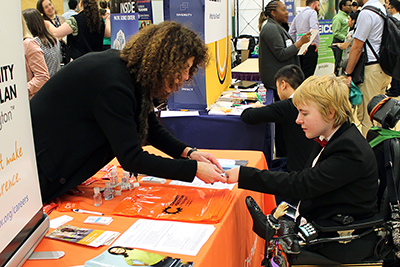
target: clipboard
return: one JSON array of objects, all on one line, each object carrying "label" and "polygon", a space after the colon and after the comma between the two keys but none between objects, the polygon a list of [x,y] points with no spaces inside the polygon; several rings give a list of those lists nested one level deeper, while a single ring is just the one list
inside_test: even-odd
[{"label": "clipboard", "polygon": [[230,88],[234,88],[235,85],[238,85],[238,88],[241,89],[245,89],[252,88],[258,85],[258,83],[257,82],[249,81],[241,81],[230,85]]},{"label": "clipboard", "polygon": [[297,55],[303,55],[303,54],[313,41],[317,35],[319,31],[317,30],[311,29],[311,34],[310,41],[302,45],[299,50]]}]

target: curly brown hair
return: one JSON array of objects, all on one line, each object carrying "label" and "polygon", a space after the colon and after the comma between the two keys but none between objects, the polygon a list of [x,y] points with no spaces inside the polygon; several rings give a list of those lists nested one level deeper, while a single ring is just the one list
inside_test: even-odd
[{"label": "curly brown hair", "polygon": [[89,30],[89,32],[94,33],[92,32],[101,33],[102,18],[101,17],[97,0],[81,0],[81,1],[83,5],[83,12],[85,16]]},{"label": "curly brown hair", "polygon": [[[143,91],[144,88],[151,99],[157,98],[166,99],[170,93],[167,92],[168,86],[174,91],[178,91],[178,85],[182,86],[182,73],[188,66],[187,62],[189,58],[194,57],[193,64],[189,70],[189,80],[191,80],[199,67],[203,67],[209,62],[208,48],[195,32],[184,26],[176,22],[170,21],[166,21],[156,25],[150,25],[142,29],[134,36],[130,39],[121,52],[121,59],[126,62],[130,71],[136,78],[136,82],[140,84]],[[181,81],[179,84],[175,84],[177,80]]]}]

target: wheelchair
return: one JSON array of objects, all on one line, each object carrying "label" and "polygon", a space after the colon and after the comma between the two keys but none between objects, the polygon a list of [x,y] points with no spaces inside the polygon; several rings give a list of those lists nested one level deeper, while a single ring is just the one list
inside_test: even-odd
[{"label": "wheelchair", "polygon": [[[371,218],[356,221],[346,217],[327,220],[317,220],[298,227],[295,231],[284,231],[278,232],[280,227],[286,228],[284,220],[274,221],[272,214],[265,215],[251,197],[246,198],[247,207],[253,219],[253,231],[262,238],[266,240],[264,259],[261,266],[281,267],[330,266],[350,266],[389,267],[400,266],[400,249],[394,245],[392,233],[396,231],[400,239],[400,202],[398,197],[400,190],[399,182],[400,178],[400,132],[396,137],[392,136],[385,141],[373,147],[378,164],[379,179],[378,204],[379,213]],[[383,95],[378,95],[372,99],[368,106],[371,119],[381,124],[381,128],[372,128],[368,134],[367,139],[372,142],[381,133],[381,129],[393,128],[400,118],[400,102]],[[357,241],[367,237],[369,241],[365,244],[374,246],[374,254],[366,257],[362,261],[355,262],[348,258],[340,262],[335,261],[311,249],[320,246],[348,248],[354,248]],[[300,240],[298,249],[288,246]],[[360,247],[360,252],[364,248]],[[288,242],[289,238],[293,240]]]}]

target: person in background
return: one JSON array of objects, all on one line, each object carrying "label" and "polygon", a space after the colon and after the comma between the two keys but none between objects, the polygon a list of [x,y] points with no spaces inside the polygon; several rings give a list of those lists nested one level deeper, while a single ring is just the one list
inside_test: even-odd
[{"label": "person in background", "polygon": [[306,8],[298,14],[295,17],[289,29],[289,33],[293,40],[298,41],[300,40],[303,34],[307,33],[311,30],[318,31],[317,35],[309,47],[304,55],[300,55],[300,65],[306,78],[314,74],[316,68],[318,57],[318,49],[320,42],[319,30],[318,13],[320,9],[320,4],[319,0],[306,0]]},{"label": "person in background", "polygon": [[[274,94],[274,101],[280,101],[277,92],[276,84],[274,80],[274,76],[277,71],[284,66],[292,64],[299,65],[301,64],[297,55],[298,51],[302,45],[310,40],[310,33],[305,34],[302,38],[295,42],[282,26],[282,23],[286,23],[288,20],[288,12],[285,4],[280,1],[274,0],[268,3],[260,14],[259,23],[260,34],[259,37],[259,73],[261,80],[267,89],[273,90]],[[279,157],[286,157],[287,153],[281,132],[282,131],[279,125],[277,125],[275,134],[276,138],[275,141],[276,155]]]},{"label": "person in background", "polygon": [[67,20],[62,16],[58,16],[51,0],[38,0],[36,8],[42,15],[44,20],[51,22],[54,26],[54,27],[58,27]]},{"label": "person in background", "polygon": [[355,12],[359,10],[359,7],[357,1],[353,1],[352,4],[352,6],[351,7],[353,12]]},{"label": "person in background", "polygon": [[351,48],[354,42],[354,37],[353,37],[355,29],[355,24],[359,15],[360,11],[358,11],[350,13],[348,21],[349,31],[343,43],[332,43],[332,46],[337,46],[339,49],[344,50],[343,56],[340,65],[339,71],[338,75],[342,75],[344,69],[345,70],[346,69],[348,61]]},{"label": "person in background", "polygon": [[34,37],[34,40],[38,43],[40,47],[43,52],[49,75],[51,78],[61,67],[61,58],[60,43],[56,37],[55,37],[46,29],[45,24],[38,10],[33,8],[28,9],[24,9],[22,13],[25,20],[30,31]]},{"label": "person in background", "polygon": [[[290,172],[303,170],[312,148],[315,142],[306,137],[300,125],[296,124],[296,119],[298,115],[298,111],[293,104],[292,99],[294,92],[304,80],[304,75],[299,66],[293,64],[281,68],[275,75],[274,79],[276,83],[277,91],[281,101],[276,102],[266,106],[263,105],[258,102],[251,108],[245,109],[241,115],[242,122],[252,124],[257,124],[263,122],[274,122],[281,125],[283,138],[284,142],[287,146],[287,163],[280,166],[280,171],[286,171]],[[285,201],[290,203],[296,206],[296,201],[286,197]],[[276,195],[276,203],[281,203],[282,198]]]},{"label": "person in background", "polygon": [[96,51],[103,51],[103,37],[111,37],[110,21],[109,14],[105,17],[105,23],[100,14],[99,8],[96,0],[80,0],[79,5],[79,9],[82,10],[79,14],[71,16],[67,21],[57,28],[50,23],[46,23],[46,27],[58,38],[61,38],[67,35],[67,42],[68,46],[67,51],[67,58],[76,59],[89,52]]},{"label": "person in background", "polygon": [[367,106],[371,99],[376,95],[385,94],[387,87],[391,81],[391,77],[384,73],[377,59],[372,51],[366,43],[367,39],[371,46],[378,55],[380,48],[384,26],[384,22],[380,15],[363,7],[371,5],[378,8],[385,14],[387,12],[383,5],[377,0],[358,0],[358,5],[363,6],[357,19],[356,28],[357,29],[354,34],[354,42],[350,51],[348,63],[346,69],[343,73],[347,77],[349,87],[352,80],[352,76],[354,69],[358,62],[365,45],[368,59],[364,71],[364,82],[359,85],[358,86],[364,96],[361,104],[357,109],[357,116],[359,123],[358,127],[365,137],[372,125],[367,109]]},{"label": "person in background", "polygon": [[[332,43],[343,43],[346,37],[349,28],[348,23],[349,19],[349,15],[352,11],[351,6],[351,0],[341,0],[339,3],[339,8],[340,10],[338,14],[333,17],[332,22],[332,26],[333,38]],[[335,67],[334,71],[335,75],[339,76],[339,70],[342,57],[342,50],[336,46],[331,46],[334,54],[335,62]]]},{"label": "person in background", "polygon": [[[100,8],[100,13],[101,17],[105,20],[106,18],[110,13],[109,2],[105,0],[103,0],[99,2]],[[105,50],[111,48],[111,37],[104,37],[103,40],[103,50]]]},{"label": "person in background", "polygon": [[[53,3],[49,0],[38,0],[36,6],[37,10],[41,13],[44,20],[50,22],[54,27],[58,28],[63,23],[67,20],[62,16],[58,16],[55,10]],[[66,64],[70,61],[68,60],[67,59],[66,52],[67,48],[66,41],[61,38],[58,38],[60,42],[60,49],[62,57],[62,64]]]},{"label": "person in background", "polygon": [[[55,77],[51,78],[33,99],[30,105],[37,164],[42,198],[44,203],[72,189],[93,175],[111,160],[116,157],[124,170],[137,173],[191,182],[195,176],[207,183],[226,182],[226,178],[221,175],[223,171],[221,166],[212,154],[202,152],[177,139],[160,124],[154,111],[153,101],[158,99],[165,100],[187,80],[191,80],[199,67],[203,67],[209,60],[207,47],[195,32],[173,21],[168,21],[155,25],[149,25],[132,37],[122,51],[110,49],[100,52],[89,53],[71,62],[59,71]],[[169,155],[173,159],[152,155],[142,149],[144,144],[149,144]]]},{"label": "person in background", "polygon": [[[226,171],[228,184],[238,182],[239,188],[300,199],[298,210],[300,215],[295,222],[299,222],[302,216],[308,223],[319,219],[328,220],[334,220],[336,216],[352,216],[355,221],[369,218],[378,213],[377,201],[378,185],[378,171],[376,159],[373,150],[367,141],[352,122],[352,109],[349,99],[349,89],[344,78],[333,75],[324,76],[313,76],[306,79],[294,93],[293,102],[299,112],[296,122],[300,124],[307,138],[316,140],[313,150],[304,169],[298,172],[276,172],[248,167],[239,167]],[[331,242],[315,247],[317,252],[334,261],[342,263],[350,263],[357,262],[373,255],[378,236],[373,232],[346,244]],[[324,237],[324,233],[318,232],[318,238]],[[297,256],[301,257],[302,253]]]},{"label": "person in background", "polygon": [[24,18],[22,18],[23,32],[23,40],[25,56],[25,60],[27,80],[27,88],[29,93],[30,100],[49,79],[49,75],[45,60],[44,59],[43,52],[40,48],[39,44],[35,41],[27,26]]},{"label": "person in background", "polygon": [[78,0],[69,0],[68,2],[69,10],[62,15],[65,19],[65,20],[69,19],[70,16],[75,15],[77,14],[77,10],[76,12],[78,5]]},{"label": "person in background", "polygon": [[[391,14],[391,15],[399,20],[400,20],[400,12],[399,14],[400,8],[400,4],[399,0],[386,0],[385,3],[385,5],[387,9]],[[400,96],[400,81],[396,79],[392,78],[391,85],[390,83],[390,88],[388,89],[386,94],[389,96],[393,97],[397,97]]]}]

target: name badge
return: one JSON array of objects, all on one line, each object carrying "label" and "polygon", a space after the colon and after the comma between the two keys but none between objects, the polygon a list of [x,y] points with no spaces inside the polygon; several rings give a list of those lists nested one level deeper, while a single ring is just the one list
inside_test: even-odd
[{"label": "name badge", "polygon": [[293,45],[293,43],[291,39],[288,39],[284,42],[286,43],[286,47],[291,47],[289,46]]}]

